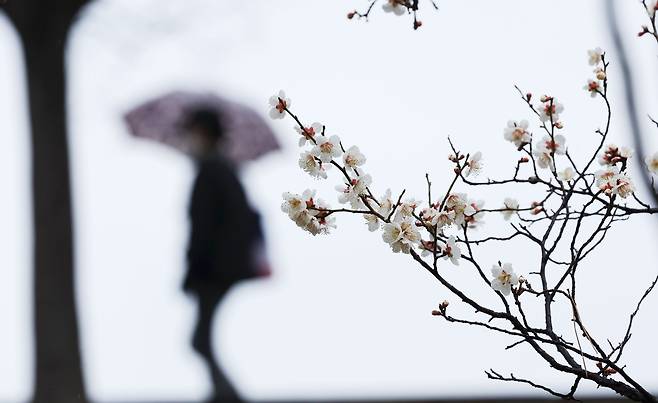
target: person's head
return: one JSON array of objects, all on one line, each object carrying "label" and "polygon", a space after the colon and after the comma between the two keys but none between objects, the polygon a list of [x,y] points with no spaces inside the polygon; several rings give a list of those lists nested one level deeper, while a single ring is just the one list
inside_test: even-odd
[{"label": "person's head", "polygon": [[190,144],[190,150],[192,155],[196,157],[206,155],[212,152],[216,151],[218,145],[224,138],[224,130],[219,113],[215,110],[207,108],[199,108],[191,112],[186,119],[183,126],[188,133]]}]

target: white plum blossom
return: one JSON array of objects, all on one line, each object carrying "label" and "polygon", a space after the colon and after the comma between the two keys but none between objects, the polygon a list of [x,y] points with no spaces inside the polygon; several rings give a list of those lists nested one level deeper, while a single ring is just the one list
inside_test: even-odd
[{"label": "white plum blossom", "polygon": [[551,121],[555,123],[559,121],[559,115],[563,112],[564,108],[562,104],[553,99],[553,98],[545,96],[541,98],[544,99],[541,104],[537,105],[537,111],[538,109],[540,119],[542,122]]},{"label": "white plum blossom", "polygon": [[367,187],[372,184],[372,178],[370,174],[365,174],[353,179],[351,183],[354,189],[354,191],[360,195],[365,195],[367,191]]},{"label": "white plum blossom", "polygon": [[442,249],[443,256],[445,260],[449,260],[455,265],[459,265],[459,260],[461,257],[461,249],[457,246],[455,236],[450,236],[448,240]]},{"label": "white plum blossom", "polygon": [[597,65],[601,62],[602,58],[603,52],[601,48],[597,47],[598,48],[588,50],[588,52],[589,64],[593,66]]},{"label": "white plum blossom", "polygon": [[572,167],[568,167],[563,170],[559,172],[558,173],[558,178],[562,181],[568,182],[569,181],[573,180],[575,176],[575,172]]},{"label": "white plum blossom", "polygon": [[[387,190],[380,200],[380,204],[374,208],[382,217],[387,218],[391,212],[393,207],[394,202],[391,197],[391,190],[387,188]],[[368,226],[369,231],[373,232],[379,229],[381,221],[376,215],[372,214],[364,214],[364,217]]]},{"label": "white plum blossom", "polygon": [[380,200],[380,204],[378,208],[378,212],[383,215],[381,216],[387,217],[391,212],[393,208],[394,202],[392,199],[392,194],[390,189],[387,189],[387,190]]},{"label": "white plum blossom", "polygon": [[645,162],[649,171],[654,174],[658,176],[658,152],[657,152],[652,156],[650,156],[645,159]]},{"label": "white plum blossom", "polygon": [[589,92],[591,97],[596,97],[596,96],[601,90],[601,85],[598,80],[588,79],[588,80],[587,84],[582,88]]},{"label": "white plum blossom", "polygon": [[452,210],[448,211],[442,210],[435,215],[431,225],[436,225],[440,229],[449,226],[453,224],[455,220],[455,212]]},{"label": "white plum blossom", "polygon": [[351,146],[343,155],[343,160],[345,167],[348,171],[352,171],[366,162],[366,157],[362,154],[357,146]]},{"label": "white plum blossom", "polygon": [[521,120],[520,122],[509,120],[507,126],[504,130],[504,139],[511,142],[518,148],[522,147],[525,143],[530,143],[531,139],[531,135],[527,130],[529,125],[527,120]]},{"label": "white plum blossom", "polygon": [[633,194],[635,190],[634,184],[629,176],[625,173],[621,173],[614,178],[614,182],[612,190],[612,193],[618,195],[623,198],[625,198]]},{"label": "white plum blossom", "polygon": [[[310,222],[310,229],[307,225],[307,230],[314,235],[321,234],[328,234],[331,228],[336,228],[334,216],[321,211],[315,211],[314,219]],[[322,199],[318,199],[315,204],[315,208],[319,210],[326,210],[330,208]]]},{"label": "white plum blossom", "polygon": [[302,128],[303,127],[295,126],[295,129],[301,136],[298,143],[300,147],[304,146],[308,142],[312,143],[315,136],[321,134],[324,126],[318,122],[314,122],[311,126]]},{"label": "white plum blossom", "polygon": [[560,135],[556,135],[552,138],[547,135],[537,142],[533,151],[533,155],[535,156],[537,163],[541,168],[554,168],[552,163],[553,155],[561,155],[566,153],[566,145],[565,147],[566,140],[564,136]]},{"label": "white plum blossom", "polygon": [[372,214],[364,214],[364,218],[365,218],[368,229],[371,232],[377,231],[380,227],[380,221],[378,217],[376,215]]},{"label": "white plum blossom", "polygon": [[533,150],[533,154],[539,167],[544,169],[549,168],[553,169],[552,164],[553,159],[550,153],[550,151],[544,148],[536,148]]},{"label": "white plum blossom", "polygon": [[478,151],[471,156],[466,164],[463,171],[464,176],[468,177],[472,174],[475,176],[480,172],[483,166],[482,161],[482,154]]},{"label": "white plum blossom", "polygon": [[394,13],[395,15],[399,16],[403,15],[406,11],[406,8],[402,5],[400,0],[385,0],[383,6],[382,4],[382,9],[386,12]]},{"label": "white plum blossom", "polygon": [[560,135],[556,135],[552,138],[546,134],[542,139],[537,146],[537,148],[542,148],[557,155],[564,155],[566,152],[566,140],[564,136]]},{"label": "white plum blossom", "polygon": [[395,212],[394,221],[402,221],[413,217],[413,212],[414,214],[415,209],[418,205],[418,201],[412,198],[409,198],[402,202],[398,207]]},{"label": "white plum blossom", "polygon": [[367,187],[371,185],[372,179],[370,175],[366,174],[367,175],[362,175],[352,179],[351,182],[336,187],[336,190],[340,192],[338,199],[341,204],[350,203],[353,208],[360,208],[363,204],[361,200],[361,196],[365,195],[367,191]]},{"label": "white plum blossom", "polygon": [[484,206],[484,200],[478,200],[476,201],[472,200],[467,203],[473,208],[474,213],[472,214],[465,215],[465,221],[470,228],[477,228],[483,224],[483,220],[485,213],[481,211]]},{"label": "white plum blossom", "polygon": [[448,196],[445,203],[445,209],[454,213],[454,223],[457,225],[461,225],[465,223],[466,217],[474,215],[477,211],[473,207],[468,201],[466,194],[460,193],[453,193]]},{"label": "white plum blossom", "polygon": [[272,96],[269,100],[269,104],[271,108],[269,112],[269,116],[273,119],[281,119],[285,117],[286,111],[285,113],[286,108],[289,108],[291,104],[291,99],[287,98],[285,92],[281,89],[277,94]]},{"label": "white plum blossom", "polygon": [[506,263],[501,266],[500,264],[493,265],[491,270],[493,277],[491,283],[491,287],[495,290],[500,292],[506,296],[510,294],[512,286],[518,285],[519,281],[518,275],[514,273],[513,267],[511,263]]},{"label": "white plum blossom", "polygon": [[315,191],[311,190],[305,190],[302,195],[286,192],[282,196],[284,201],[281,207],[282,211],[288,214],[292,218],[301,212],[307,209],[306,200],[312,200],[315,195]]},{"label": "white plum blossom", "polygon": [[438,216],[439,211],[435,208],[431,206],[432,207],[425,208],[421,211],[419,215],[423,222],[428,223],[426,224],[434,225],[432,224],[436,219],[437,214]]},{"label": "white plum blossom", "polygon": [[510,198],[506,198],[504,201],[504,210],[501,212],[505,220],[509,220],[517,211],[519,207],[519,203],[516,199]]},{"label": "white plum blossom", "polygon": [[328,163],[332,161],[333,158],[339,157],[342,153],[339,136],[334,135],[330,137],[322,136],[318,139],[316,144],[313,148],[311,152],[317,157],[324,163]]},{"label": "white plum blossom", "polygon": [[321,162],[310,152],[304,152],[300,154],[299,164],[300,168],[307,173],[312,177],[317,179],[321,178],[326,179],[327,175],[325,168]]},{"label": "white plum blossom", "polygon": [[412,220],[407,219],[397,222],[393,222],[384,224],[382,238],[385,242],[389,244],[394,253],[404,252],[402,253],[409,253],[413,245],[417,244],[422,240],[419,232]]},{"label": "white plum blossom", "polygon": [[615,179],[619,173],[619,168],[615,166],[609,166],[604,169],[597,171],[595,174],[596,182],[596,186],[607,194],[611,193],[615,183]]}]

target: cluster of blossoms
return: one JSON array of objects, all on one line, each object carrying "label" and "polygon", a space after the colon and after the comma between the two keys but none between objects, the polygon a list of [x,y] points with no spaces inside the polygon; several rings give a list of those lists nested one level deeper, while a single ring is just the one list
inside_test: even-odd
[{"label": "cluster of blossoms", "polygon": [[[461,257],[461,251],[454,236],[447,237],[443,232],[451,227],[463,227],[474,228],[481,224],[484,214],[482,201],[469,200],[465,194],[461,193],[449,194],[442,208],[439,202],[433,204],[416,212],[420,203],[414,199],[408,199],[394,206],[390,197],[390,191],[387,191],[379,210],[380,214],[385,218],[395,208],[395,213],[391,220],[383,225],[383,240],[390,245],[391,249],[395,252],[409,253],[413,247],[419,247],[423,256],[435,255],[458,265]],[[379,219],[371,214],[365,214],[371,232],[379,229]],[[424,228],[431,236],[431,240],[423,240],[418,228]]]},{"label": "cluster of blossoms", "polygon": [[598,159],[600,165],[604,166],[604,169],[597,171],[595,175],[597,187],[607,195],[616,195],[625,198],[633,194],[635,190],[635,186],[626,171],[627,163],[632,156],[632,150],[625,147],[620,148],[613,144],[609,144],[603,150]]},{"label": "cluster of blossoms", "polygon": [[620,169],[616,166],[609,166],[604,169],[596,172],[596,186],[607,195],[618,195],[623,198],[625,198],[633,194],[635,190],[634,184],[626,172],[620,172]]},{"label": "cluster of blossoms", "polygon": [[[291,103],[285,92],[281,91],[270,99],[270,116],[275,120],[290,115],[296,122],[295,130],[300,136],[298,143],[303,148],[299,160],[299,167],[314,179],[327,179],[327,169],[333,165],[343,178],[342,184],[336,186],[338,203],[348,206],[334,210],[315,196],[315,191],[307,190],[302,194],[284,193],[282,209],[295,224],[314,235],[327,233],[335,227],[334,213],[348,212],[362,214],[369,231],[381,231],[383,241],[387,243],[393,252],[409,254],[415,249],[424,257],[432,255],[435,261],[442,258],[458,266],[462,253],[457,237],[445,235],[445,231],[451,228],[473,229],[482,225],[484,214],[484,201],[469,199],[465,193],[452,192],[447,194],[442,202],[436,202],[423,209],[420,202],[411,198],[394,201],[390,188],[378,199],[369,191],[373,181],[371,175],[365,173],[363,169],[367,159],[357,146],[344,148],[338,136],[326,134],[326,127],[317,122],[305,127],[289,109]],[[466,159],[456,174],[475,177],[482,169],[482,153],[476,152],[471,157],[451,156],[451,160],[460,161]],[[518,210],[518,202],[508,202],[509,211],[514,212]]]},{"label": "cluster of blossoms", "polygon": [[605,66],[606,68],[605,58],[605,54],[599,47],[588,51],[589,60],[589,64],[595,67],[594,69],[595,79],[588,79],[587,83],[584,87],[585,90],[589,92],[592,97],[594,97],[598,94],[601,94],[604,90],[606,75]]},{"label": "cluster of blossoms", "polygon": [[628,159],[631,158],[633,153],[631,149],[626,147],[622,147],[620,148],[613,144],[608,144],[599,156],[599,164],[605,166],[612,166],[621,163],[624,167],[626,164]]},{"label": "cluster of blossoms", "polygon": [[314,235],[329,232],[330,228],[335,228],[335,219],[331,215],[328,205],[321,199],[315,199],[315,191],[307,190],[301,195],[287,192],[283,194],[284,201],[281,208],[300,228],[304,229]]}]

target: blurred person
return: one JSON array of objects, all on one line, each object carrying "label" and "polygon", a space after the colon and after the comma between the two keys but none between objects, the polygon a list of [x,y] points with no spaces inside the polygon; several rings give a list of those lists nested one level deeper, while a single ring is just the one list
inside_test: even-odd
[{"label": "blurred person", "polygon": [[213,353],[212,344],[212,321],[217,307],[233,285],[241,280],[268,275],[269,269],[262,258],[263,246],[263,236],[259,216],[249,205],[243,188],[237,176],[235,166],[220,153],[226,140],[221,116],[215,109],[196,109],[189,114],[184,123],[184,129],[188,134],[190,154],[195,161],[197,169],[189,206],[191,228],[187,256],[187,271],[183,285],[184,291],[195,297],[198,305],[198,312],[191,345],[208,366],[214,389],[212,402],[241,402],[238,394],[222,371]]}]

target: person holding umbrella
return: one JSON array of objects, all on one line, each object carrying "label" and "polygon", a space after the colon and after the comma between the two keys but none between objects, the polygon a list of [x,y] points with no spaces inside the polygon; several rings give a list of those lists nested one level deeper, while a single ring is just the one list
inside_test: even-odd
[{"label": "person holding umbrella", "polygon": [[[238,394],[222,371],[212,351],[212,320],[217,307],[233,285],[244,279],[269,276],[269,267],[264,259],[264,244],[259,215],[250,206],[235,170],[235,161],[253,159],[279,146],[274,138],[252,111],[238,105],[205,95],[201,98],[176,93],[170,96],[148,103],[128,114],[126,120],[134,135],[157,140],[176,147],[192,157],[197,169],[189,205],[190,233],[187,254],[187,270],[182,289],[195,297],[198,305],[197,319],[192,338],[192,346],[208,366],[214,389],[213,402],[240,402]],[[250,148],[241,133],[249,133],[253,141]],[[261,136],[254,138],[259,132],[253,128],[260,128]]]}]

